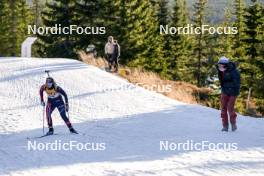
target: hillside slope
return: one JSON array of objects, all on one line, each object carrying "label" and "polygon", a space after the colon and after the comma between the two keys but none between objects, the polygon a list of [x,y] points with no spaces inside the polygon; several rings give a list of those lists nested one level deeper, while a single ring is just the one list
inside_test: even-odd
[{"label": "hillside slope", "polygon": [[[238,121],[238,132],[221,133],[220,111],[197,105],[190,105],[175,101],[156,93],[147,91],[135,86],[120,78],[93,67],[74,60],[62,59],[0,58],[0,139],[1,143],[0,150],[0,175],[97,175],[125,175],[214,175],[255,175],[264,175],[264,147],[263,120],[239,116]],[[57,83],[67,91],[70,102],[70,118],[76,129],[85,134],[81,135],[70,135],[56,111],[53,116],[56,135],[34,140],[30,140],[26,138],[42,135],[42,109],[40,105],[38,92],[46,77],[43,70],[50,70]],[[47,143],[76,141],[80,143],[105,143],[106,151],[79,151],[75,150],[67,151],[63,150],[55,151],[50,150],[44,151],[31,151],[27,149],[28,141]],[[237,143],[237,150],[211,150],[207,149],[201,150],[174,150],[168,151],[160,150],[160,141],[167,141],[171,143],[199,142],[208,141],[215,144],[220,143]]]}]

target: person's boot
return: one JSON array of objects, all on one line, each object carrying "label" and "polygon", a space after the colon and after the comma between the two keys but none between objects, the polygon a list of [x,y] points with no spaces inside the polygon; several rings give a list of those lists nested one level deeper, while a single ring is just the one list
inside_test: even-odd
[{"label": "person's boot", "polygon": [[223,126],[222,130],[221,131],[229,132],[228,131],[228,126]]},{"label": "person's boot", "polygon": [[232,131],[236,131],[237,129],[237,125],[234,123],[235,124],[231,124]]},{"label": "person's boot", "polygon": [[49,127],[49,131],[45,134],[48,135],[53,135],[54,134],[54,130],[53,127]]},{"label": "person's boot", "polygon": [[78,132],[72,127],[69,128],[69,129],[71,133],[78,134]]},{"label": "person's boot", "polygon": [[119,69],[118,70],[118,66],[115,66],[115,73],[118,73]]}]

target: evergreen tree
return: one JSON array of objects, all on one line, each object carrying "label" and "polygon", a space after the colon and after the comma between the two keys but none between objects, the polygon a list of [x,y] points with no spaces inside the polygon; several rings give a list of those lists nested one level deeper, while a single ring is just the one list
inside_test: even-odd
[{"label": "evergreen tree", "polygon": [[234,36],[232,48],[233,50],[233,57],[238,61],[243,62],[243,57],[245,56],[243,42],[241,42],[241,41],[244,36],[244,27],[245,29],[244,20],[244,16],[243,16],[245,12],[245,1],[243,0],[234,0],[233,7],[234,11],[233,15],[235,20],[233,24],[234,27],[237,27],[238,33],[235,35]]},{"label": "evergreen tree", "polygon": [[[194,56],[197,60],[197,70],[195,73],[197,81],[197,86],[201,86],[207,76],[208,75],[204,72],[207,71],[207,68],[203,67],[206,61],[206,37],[201,31],[199,35],[198,33],[195,38],[194,51]],[[207,2],[207,0],[197,0],[194,5],[194,15],[193,13],[194,19],[193,18],[194,24],[195,25],[193,26],[202,28],[202,24],[203,26],[205,23],[205,10]]]},{"label": "evergreen tree", "polygon": [[169,15],[168,2],[169,4],[168,0],[159,0],[158,3],[158,14],[157,12],[158,21],[159,25],[165,25],[169,24]]},{"label": "evergreen tree", "polygon": [[[161,45],[162,41],[162,39],[158,32],[158,22],[156,18],[155,19],[155,14],[156,12],[152,9],[156,9],[155,3],[153,6],[150,1],[142,0],[141,1],[137,1],[133,6],[133,3],[131,7],[132,9],[131,10],[135,9],[134,13],[130,14],[132,18],[130,18],[131,22],[133,21],[133,17],[137,16],[136,18],[137,20],[134,27],[134,31],[132,31],[132,39],[135,35],[135,39],[139,47],[140,51],[142,46],[143,51],[136,57],[138,60],[142,59],[145,68],[152,71],[159,73],[161,76],[166,77],[167,71],[167,66],[166,59],[164,56],[164,52]],[[141,20],[144,19],[143,21]]]},{"label": "evergreen tree", "polygon": [[11,55],[14,56],[16,55],[16,48],[18,47],[17,44],[18,36],[16,35],[17,33],[17,21],[18,19],[16,18],[17,14],[17,4],[15,0],[10,0],[9,3],[9,8],[11,9],[10,13],[10,17],[9,20],[11,21],[9,21],[11,25],[10,29],[10,33],[9,36],[12,32],[14,35],[10,36],[10,39],[9,39],[11,43],[10,42],[11,46],[10,44]]},{"label": "evergreen tree", "polygon": [[129,1],[121,0],[116,4],[119,8],[117,16],[117,21],[113,29],[118,32],[114,35],[118,40],[120,44],[121,48],[121,63],[126,64],[133,66],[140,66],[144,68],[158,73],[166,77],[166,60],[164,57],[164,53],[162,49],[162,39],[158,32],[158,22],[156,16],[156,11],[157,7],[155,3],[151,4],[150,0],[135,0]]},{"label": "evergreen tree", "polygon": [[[158,7],[157,12],[158,24],[160,28],[161,24],[163,26],[169,25],[170,23],[170,15],[168,6],[169,1],[167,0],[159,0],[157,5]],[[162,46],[165,56],[168,57],[170,52],[170,39],[171,39],[169,35],[163,35],[162,38]],[[157,29],[159,33],[159,28],[158,29],[157,27]]]},{"label": "evergreen tree", "polygon": [[[191,37],[187,35],[177,33],[175,34],[170,36],[169,61],[168,59],[169,65],[169,73],[171,76],[173,80],[180,80],[189,81],[193,79],[192,74],[192,69],[188,68],[188,64],[190,61],[189,54],[190,56],[191,46],[191,42],[190,44]],[[186,1],[184,0],[175,0],[175,4],[173,8],[173,11],[171,21],[171,26],[183,27],[187,25],[188,21],[188,16],[186,8]]]},{"label": "evergreen tree", "polygon": [[[219,44],[217,46],[217,55],[220,56],[225,56],[229,58],[233,58],[233,49],[232,47],[233,43],[233,39],[234,39],[232,35],[228,34],[220,34],[222,35],[218,35],[217,42],[215,43]],[[232,26],[232,18],[231,7],[226,7],[225,10],[224,19],[223,23],[218,26],[226,27],[231,26]]]},{"label": "evergreen tree", "polygon": [[[244,82],[245,88],[249,88],[249,93],[252,89],[253,93],[253,96],[258,99],[258,103],[263,107],[263,92],[264,82],[263,84],[264,76],[263,77],[264,64],[263,51],[260,50],[263,49],[263,21],[264,23],[263,16],[263,4],[262,6],[255,0],[251,0],[251,4],[246,10],[245,16],[245,20],[246,30],[245,28],[246,38],[242,40],[246,45],[246,52],[247,58],[245,62],[243,62],[241,66],[245,81]],[[262,112],[263,114],[263,108],[260,108]]]},{"label": "evergreen tree", "polygon": [[1,37],[1,41],[4,45],[5,46],[1,46],[2,54],[6,56],[18,56],[20,55],[21,47],[22,42],[25,40],[28,35],[27,32],[27,25],[31,23],[32,20],[29,6],[27,5],[25,0],[8,0],[10,1],[3,0],[3,2],[1,2],[0,8],[3,9],[0,13],[2,13],[1,16],[1,25],[0,29]]},{"label": "evergreen tree", "polygon": [[42,24],[41,17],[41,13],[43,6],[43,4],[39,1],[41,0],[33,0],[32,3],[32,7],[31,7],[33,15],[33,21],[35,25],[40,26]]},{"label": "evergreen tree", "polygon": [[244,17],[243,15],[245,11],[245,4],[244,0],[234,0],[234,5],[233,3],[234,9],[234,13],[233,13],[235,20],[233,24],[234,27],[237,27],[238,33],[234,36],[233,45],[233,56],[239,60],[244,56],[244,49],[243,44],[241,41],[242,37],[243,38],[244,27],[245,28],[243,21],[244,23]]},{"label": "evergreen tree", "polygon": [[[42,13],[42,18],[44,26],[48,27],[52,27],[56,25],[61,28],[68,27],[72,25],[78,25],[79,23],[76,12],[76,5],[75,0],[55,0],[53,1],[48,1],[45,8]],[[77,34],[73,32],[73,34],[63,34],[65,33],[57,34],[50,34],[50,33],[42,35],[38,35],[39,39],[40,54],[44,57],[59,57],[72,58],[76,58],[77,56],[75,48],[76,48]]]},{"label": "evergreen tree", "polygon": [[28,31],[27,29],[29,24],[32,24],[33,18],[33,16],[30,10],[30,8],[27,4],[26,0],[19,0],[21,1],[16,1],[17,3],[17,16],[14,18],[17,18],[17,39],[16,43],[17,42],[16,46],[17,46],[15,51],[16,55],[20,55],[21,49],[21,45],[24,40],[29,36]]},{"label": "evergreen tree", "polygon": [[86,34],[78,36],[78,46],[83,49],[89,45],[89,44],[93,44],[95,45],[98,52],[102,55],[104,54],[104,46],[108,36],[113,34],[112,27],[113,29],[114,24],[117,20],[115,16],[118,10],[116,6],[115,7],[115,2],[110,0],[83,0],[85,1],[80,1],[76,3],[76,7],[78,15],[78,17],[80,20],[81,24],[84,28],[85,26],[98,27],[106,27],[106,34],[102,35],[103,34],[97,35],[98,34],[92,35],[86,35]]},{"label": "evergreen tree", "polygon": [[245,19],[246,28],[245,32],[247,36],[245,37],[247,38],[242,40],[247,44],[246,51],[246,53],[250,58],[252,61],[252,63],[255,63],[256,58],[260,55],[259,46],[261,42],[260,39],[260,33],[264,32],[259,30],[261,29],[262,15],[262,10],[260,4],[255,1],[257,0],[252,0],[252,2],[253,4],[249,6],[246,10]]},{"label": "evergreen tree", "polygon": [[9,55],[10,51],[10,50],[9,46],[8,48],[9,42],[10,33],[8,31],[10,28],[10,24],[8,20],[7,20],[9,17],[10,11],[9,7],[8,2],[7,0],[3,0],[0,4],[0,42],[0,55],[5,56]]},{"label": "evergreen tree", "polygon": [[[159,40],[162,52],[163,58],[162,62],[165,70],[163,72],[163,76],[167,78],[167,79],[171,79],[172,78],[167,67],[169,66],[168,59],[169,57],[171,52],[171,48],[170,43],[171,43],[171,39],[170,35],[161,35],[160,32],[160,27],[163,26],[163,27],[170,24],[170,18],[169,1],[167,0],[159,0],[157,3],[157,17],[156,15],[158,25],[157,28],[157,35],[159,35],[160,39],[161,40]],[[154,2],[153,5],[154,6],[155,6]]]}]

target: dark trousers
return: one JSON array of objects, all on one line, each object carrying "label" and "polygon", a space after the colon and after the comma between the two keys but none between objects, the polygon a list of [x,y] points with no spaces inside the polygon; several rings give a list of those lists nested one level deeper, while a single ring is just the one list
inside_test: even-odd
[{"label": "dark trousers", "polygon": [[113,67],[114,67],[116,72],[117,70],[118,72],[118,56],[117,56],[113,54],[112,54],[108,62],[109,62],[109,69],[111,72],[112,68]]},{"label": "dark trousers", "polygon": [[109,68],[111,71],[112,67],[113,65],[116,70],[117,72],[118,68],[118,59],[116,58],[112,58],[114,59],[110,61],[109,64]]},{"label": "dark trousers", "polygon": [[48,100],[48,102],[46,108],[46,115],[47,121],[49,128],[52,128],[53,126],[52,119],[51,115],[53,111],[57,108],[62,118],[68,127],[71,128],[72,126],[70,121],[69,120],[69,119],[66,114],[66,110],[65,105],[61,97],[52,100]]},{"label": "dark trousers", "polygon": [[106,59],[109,63],[112,57],[112,54],[106,54]]},{"label": "dark trousers", "polygon": [[221,113],[222,123],[224,127],[228,127],[229,123],[228,118],[228,113],[230,118],[230,123],[232,124],[236,124],[236,119],[237,115],[234,108],[236,99],[236,96],[230,96],[223,94],[221,94]]}]

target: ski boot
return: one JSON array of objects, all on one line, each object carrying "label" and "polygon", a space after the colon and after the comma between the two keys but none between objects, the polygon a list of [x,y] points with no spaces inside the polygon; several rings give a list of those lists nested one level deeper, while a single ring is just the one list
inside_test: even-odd
[{"label": "ski boot", "polygon": [[78,133],[72,126],[70,129],[69,127],[70,132],[75,134],[79,134]]},{"label": "ski boot", "polygon": [[54,134],[54,130],[53,127],[50,127],[48,133],[47,131],[46,135],[53,135]]},{"label": "ski boot", "polygon": [[223,126],[222,130],[220,131],[222,131],[225,132],[223,131],[228,132],[228,126]]},{"label": "ski boot", "polygon": [[235,124],[231,124],[232,126],[232,131],[236,131],[237,129],[237,125]]}]

